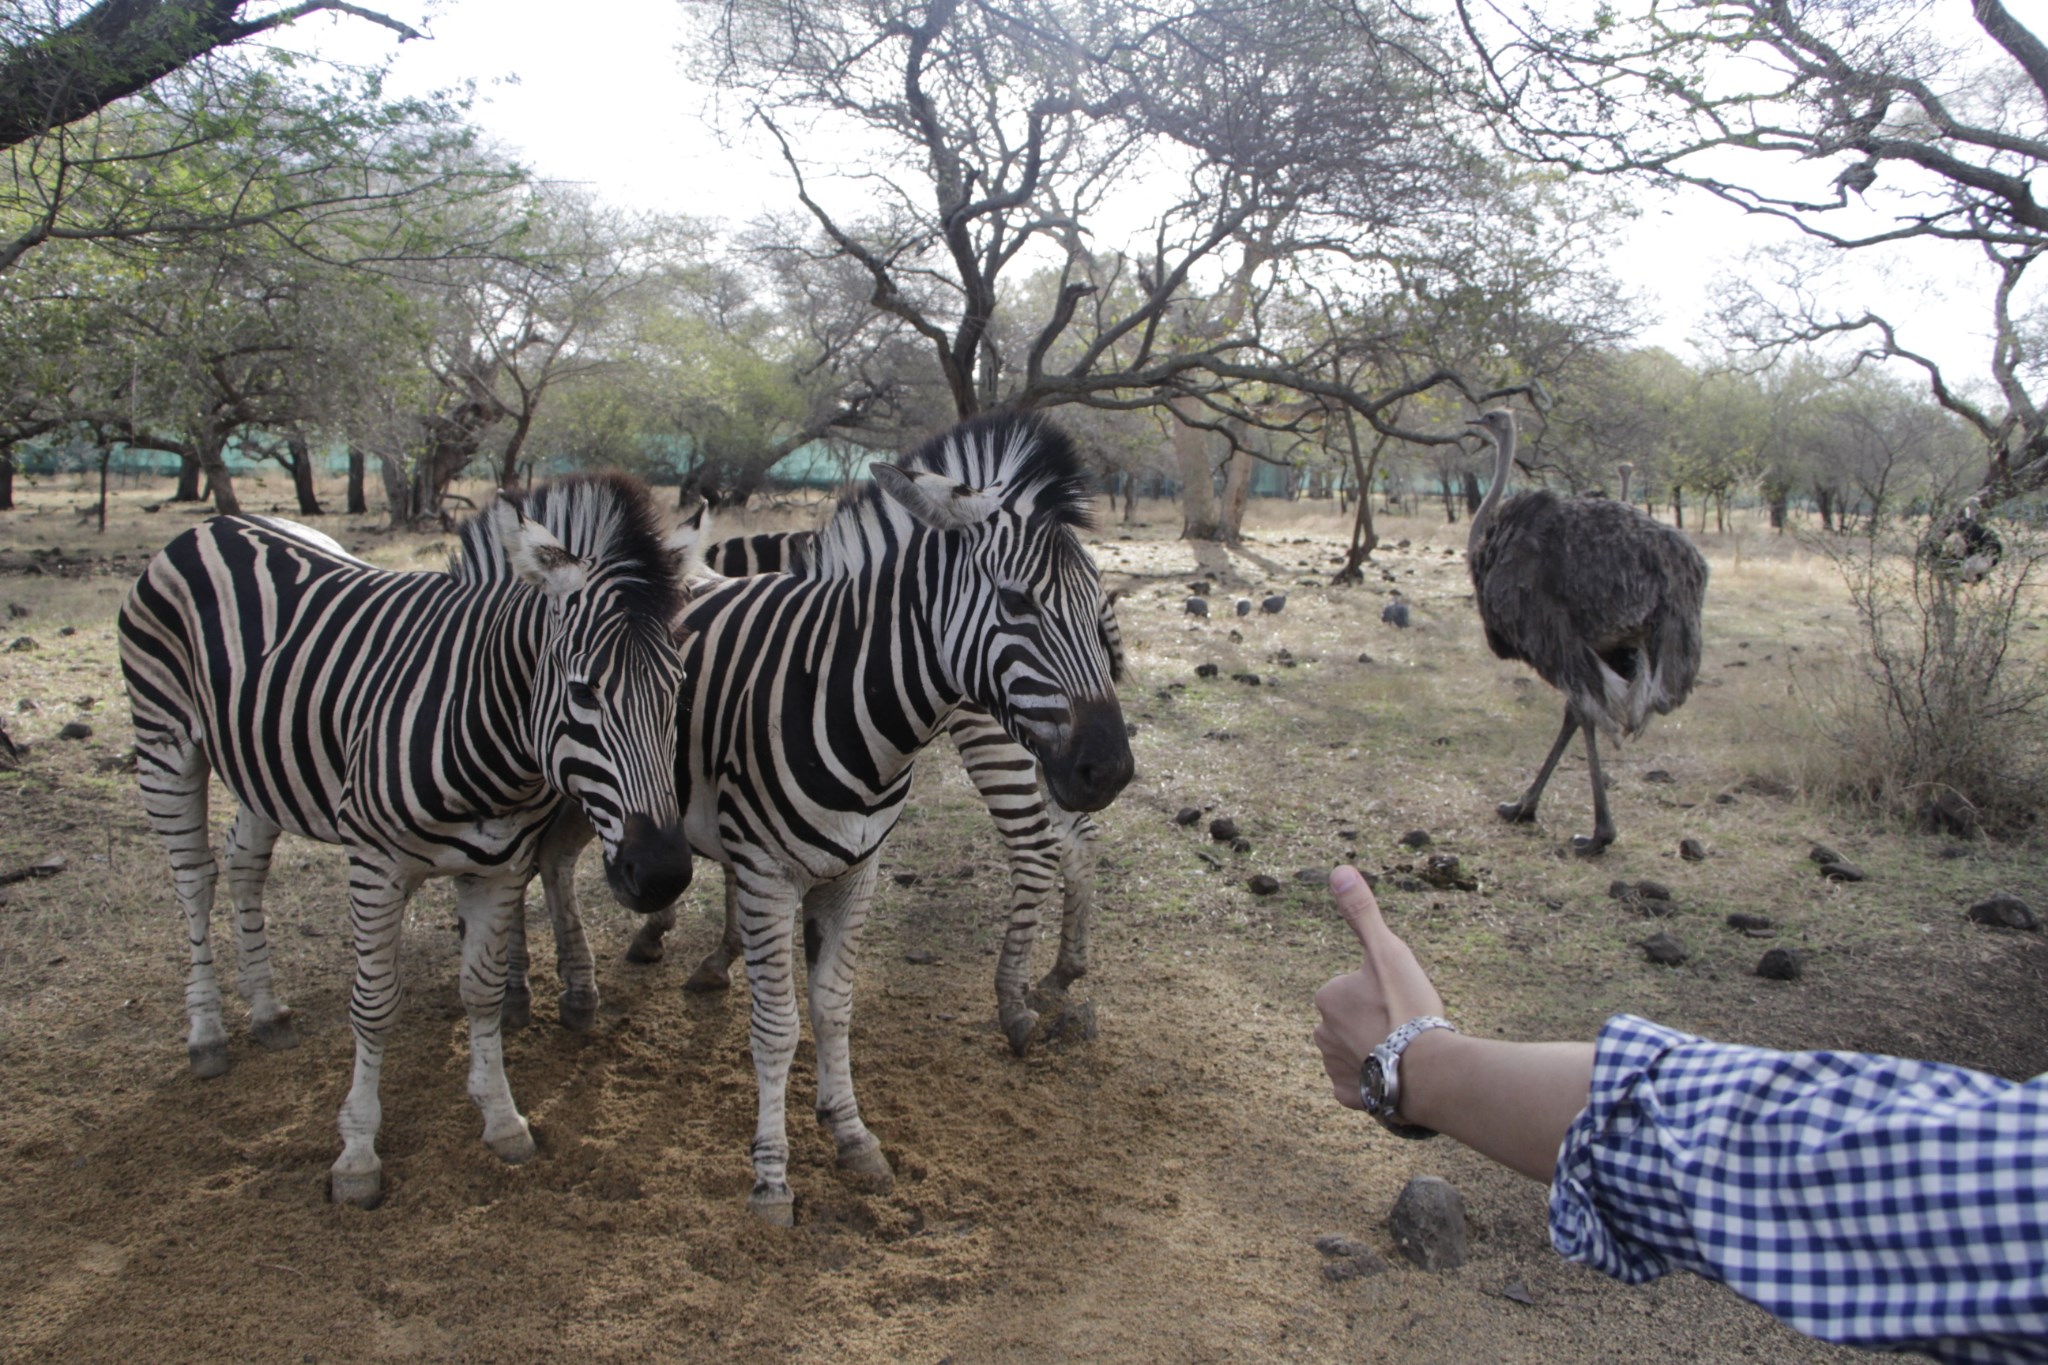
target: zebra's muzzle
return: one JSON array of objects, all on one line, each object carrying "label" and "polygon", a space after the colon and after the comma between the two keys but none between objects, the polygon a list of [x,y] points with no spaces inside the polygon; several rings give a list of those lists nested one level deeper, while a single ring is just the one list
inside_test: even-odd
[{"label": "zebra's muzzle", "polygon": [[606,859],[606,880],[616,900],[626,908],[645,915],[667,908],[684,892],[692,880],[692,860],[689,845],[679,824],[660,826],[643,814],[635,813],[627,818],[623,835]]},{"label": "zebra's muzzle", "polygon": [[1059,805],[1070,811],[1091,812],[1106,808],[1133,778],[1135,765],[1120,707],[1113,698],[1075,703],[1075,722],[1066,744],[1058,750],[1038,753],[1048,790]]}]

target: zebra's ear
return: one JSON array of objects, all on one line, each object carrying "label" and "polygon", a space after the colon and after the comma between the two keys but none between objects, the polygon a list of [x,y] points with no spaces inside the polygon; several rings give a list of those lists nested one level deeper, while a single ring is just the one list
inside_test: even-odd
[{"label": "zebra's ear", "polygon": [[883,493],[904,507],[924,526],[939,531],[954,531],[978,524],[1000,509],[1000,501],[991,491],[972,487],[935,472],[914,470],[891,464],[876,463],[870,471]]},{"label": "zebra's ear", "polygon": [[709,502],[700,501],[691,513],[677,522],[664,538],[664,547],[673,560],[679,582],[704,573],[703,547],[710,542],[712,521]]},{"label": "zebra's ear", "polygon": [[584,587],[588,578],[588,565],[572,554],[540,523],[526,517],[517,500],[502,494],[493,509],[498,536],[516,578],[558,602]]}]

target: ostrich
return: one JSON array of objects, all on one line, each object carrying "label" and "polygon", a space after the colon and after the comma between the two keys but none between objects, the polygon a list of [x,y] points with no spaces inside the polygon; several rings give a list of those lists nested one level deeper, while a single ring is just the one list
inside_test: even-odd
[{"label": "ostrich", "polygon": [[1514,416],[1507,410],[1492,410],[1472,421],[1497,446],[1493,482],[1470,524],[1467,557],[1487,642],[1497,656],[1526,662],[1566,697],[1563,725],[1532,785],[1519,800],[1496,807],[1507,822],[1533,822],[1545,784],[1575,731],[1584,728],[1595,818],[1593,835],[1573,837],[1574,851],[1583,856],[1598,856],[1615,838],[1597,755],[1597,729],[1615,739],[1640,733],[1653,713],[1667,713],[1684,701],[1695,681],[1701,650],[1700,620],[1708,566],[1685,535],[1618,500],[1560,497],[1541,489],[1501,500],[1517,444]]}]

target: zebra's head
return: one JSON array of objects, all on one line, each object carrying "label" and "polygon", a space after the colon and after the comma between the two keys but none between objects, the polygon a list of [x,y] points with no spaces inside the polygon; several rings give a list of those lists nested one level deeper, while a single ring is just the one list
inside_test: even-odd
[{"label": "zebra's head", "polygon": [[704,532],[702,512],[677,528],[667,529],[643,485],[622,475],[575,476],[537,487],[521,502],[502,496],[490,515],[488,534],[466,535],[457,570],[484,562],[536,590],[547,603],[531,702],[531,739],[550,783],[578,804],[602,842],[608,885],[620,904],[642,913],[664,909],[688,886],[693,871],[675,786],[678,708],[684,665],[671,631],[684,599],[682,584]]},{"label": "zebra's head", "polygon": [[910,553],[921,554],[925,580],[932,589],[941,661],[950,686],[989,713],[1038,759],[1051,794],[1063,807],[1080,812],[1107,806],[1130,780],[1135,766],[1113,684],[1121,653],[1096,567],[1074,531],[1090,524],[1090,506],[1078,460],[1067,436],[1037,417],[1006,415],[972,420],[926,444],[900,465],[875,465],[876,487],[930,533]]}]

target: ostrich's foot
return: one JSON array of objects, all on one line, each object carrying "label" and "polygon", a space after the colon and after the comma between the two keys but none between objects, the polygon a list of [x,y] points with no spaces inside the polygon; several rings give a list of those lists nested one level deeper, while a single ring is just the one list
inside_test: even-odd
[{"label": "ostrich's foot", "polygon": [[1602,835],[1597,833],[1591,836],[1577,835],[1572,837],[1572,849],[1576,856],[1589,858],[1601,856],[1613,841],[1613,834]]},{"label": "ostrich's foot", "polygon": [[1536,806],[1521,799],[1513,802],[1507,802],[1497,805],[1496,810],[1497,816],[1502,820],[1509,823],[1533,823],[1536,817]]}]

